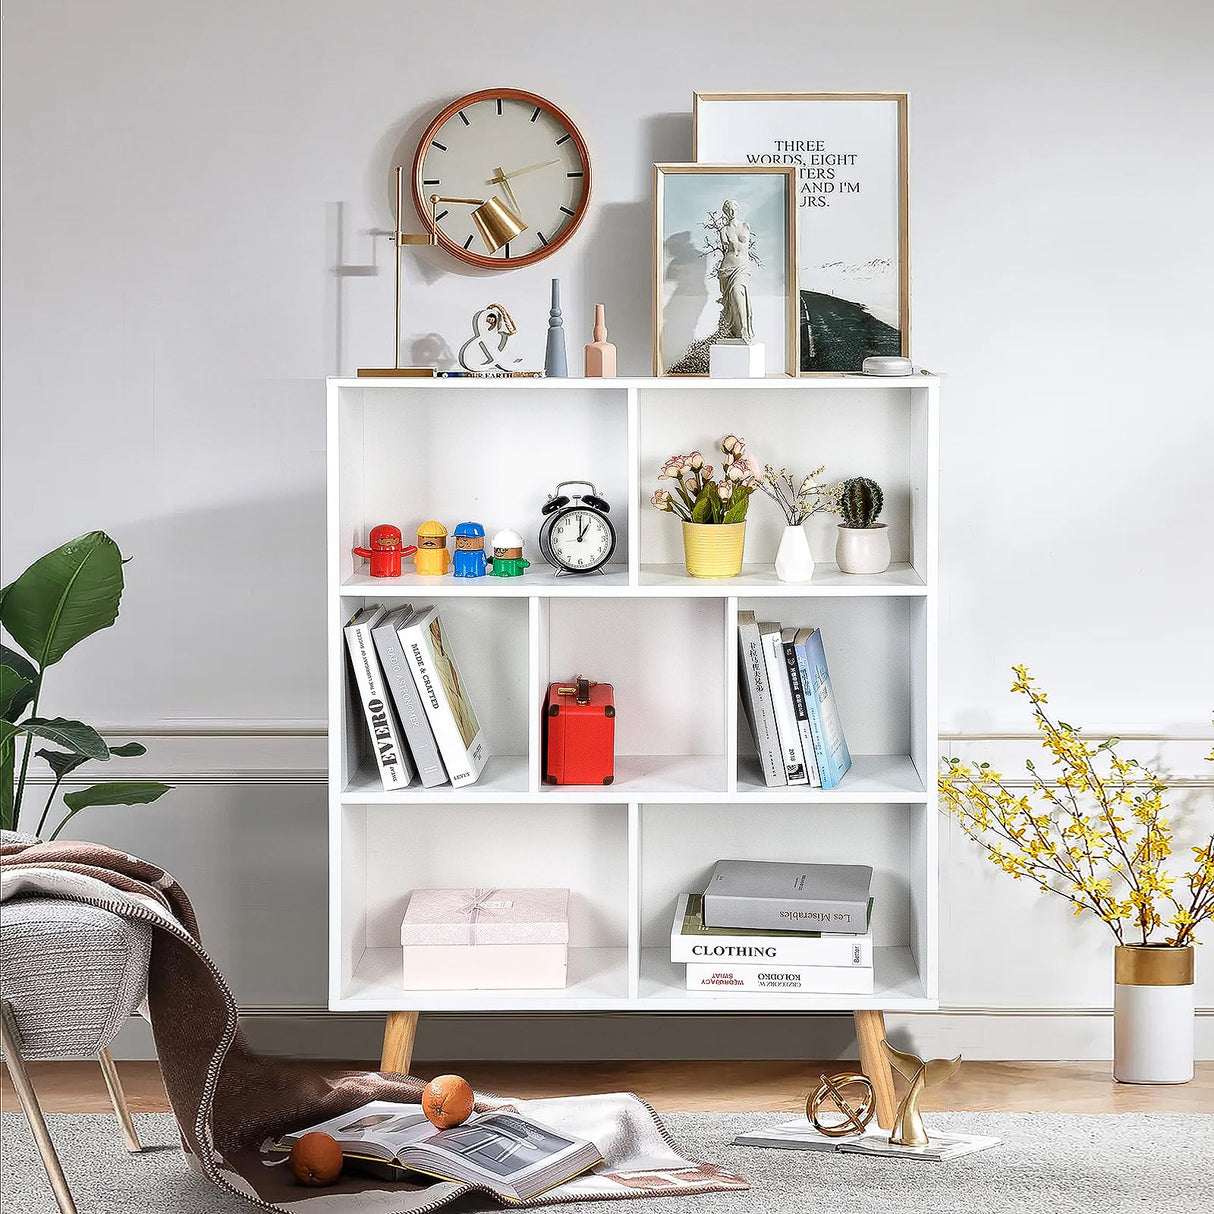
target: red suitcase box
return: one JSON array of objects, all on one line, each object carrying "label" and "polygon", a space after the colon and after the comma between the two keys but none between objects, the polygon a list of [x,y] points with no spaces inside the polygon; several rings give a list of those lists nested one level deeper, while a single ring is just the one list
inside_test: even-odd
[{"label": "red suitcase box", "polygon": [[613,687],[609,684],[595,683],[578,675],[571,683],[551,683],[546,695],[544,722],[544,778],[546,783],[562,785],[609,785],[614,780],[614,717]]}]

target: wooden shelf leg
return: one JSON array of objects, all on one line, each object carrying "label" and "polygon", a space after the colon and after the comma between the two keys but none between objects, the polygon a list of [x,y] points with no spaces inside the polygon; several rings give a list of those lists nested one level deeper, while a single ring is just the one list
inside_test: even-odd
[{"label": "wooden shelf leg", "polygon": [[879,1046],[885,1035],[884,1013],[879,1010],[856,1010],[854,1014],[855,1029],[859,1051],[861,1069],[871,1082],[874,1090],[877,1125],[883,1129],[892,1129],[895,1115],[896,1105],[891,1066]]},{"label": "wooden shelf leg", "polygon": [[419,1015],[417,1011],[394,1011],[388,1013],[385,1029],[381,1062],[381,1071],[393,1073],[408,1074],[411,1062]]}]

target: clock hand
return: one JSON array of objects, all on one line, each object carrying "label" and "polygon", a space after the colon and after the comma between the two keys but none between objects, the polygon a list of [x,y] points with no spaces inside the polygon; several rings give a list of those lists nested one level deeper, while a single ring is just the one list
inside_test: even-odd
[{"label": "clock hand", "polygon": [[521,209],[507,177],[500,166],[496,168],[497,177],[490,180],[489,184],[501,184],[514,211],[515,215],[521,219]]},{"label": "clock hand", "polygon": [[578,542],[583,542],[588,525],[588,521],[583,521],[580,526],[577,538]]},{"label": "clock hand", "polygon": [[496,170],[497,176],[490,178],[487,184],[503,184],[508,180],[544,167],[559,163],[559,159],[553,159],[548,161],[530,165],[506,174],[500,166]]}]

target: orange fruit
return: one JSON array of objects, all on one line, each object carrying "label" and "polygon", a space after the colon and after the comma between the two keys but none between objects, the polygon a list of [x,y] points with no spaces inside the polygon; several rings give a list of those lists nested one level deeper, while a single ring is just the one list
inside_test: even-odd
[{"label": "orange fruit", "polygon": [[422,1109],[428,1120],[439,1128],[450,1128],[464,1123],[473,1112],[474,1098],[473,1090],[466,1080],[457,1075],[439,1075],[427,1084],[422,1095]]},{"label": "orange fruit", "polygon": [[311,1132],[299,1139],[292,1147],[289,1158],[290,1167],[299,1183],[307,1186],[318,1187],[332,1184],[342,1172],[343,1160],[341,1148],[334,1138],[324,1132]]}]

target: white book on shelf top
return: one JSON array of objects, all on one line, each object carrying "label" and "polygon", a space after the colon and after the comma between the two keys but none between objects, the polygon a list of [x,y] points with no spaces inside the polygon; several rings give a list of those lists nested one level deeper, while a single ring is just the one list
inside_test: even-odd
[{"label": "white book on shelf top", "polygon": [[356,612],[344,629],[355,682],[365,719],[370,748],[374,756],[384,789],[391,791],[408,787],[414,777],[409,757],[402,744],[401,734],[372,638],[372,630],[383,618],[386,610],[380,605],[369,605]]}]

